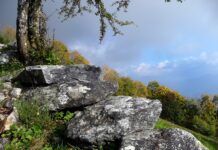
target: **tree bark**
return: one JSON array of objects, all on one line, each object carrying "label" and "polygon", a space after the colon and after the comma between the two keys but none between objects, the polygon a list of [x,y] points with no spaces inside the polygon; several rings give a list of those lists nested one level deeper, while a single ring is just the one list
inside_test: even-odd
[{"label": "tree bark", "polygon": [[28,18],[29,2],[29,0],[18,0],[18,7],[17,12],[18,10],[17,17],[17,30],[16,34],[17,42],[17,48],[20,56],[20,60],[24,63],[26,64],[28,59],[28,29],[28,21],[27,23]]},{"label": "tree bark", "polygon": [[21,60],[26,64],[30,62],[32,60],[29,60],[30,51],[36,51],[36,53],[37,53],[46,49],[47,40],[46,35],[47,35],[46,20],[46,16],[43,12],[43,9],[42,0],[18,0],[18,6],[17,27],[17,41],[18,51],[20,55]]},{"label": "tree bark", "polygon": [[43,50],[45,46],[46,36],[45,38],[46,28],[46,19],[42,9],[43,5],[42,4],[42,0],[29,0],[29,10],[28,15],[29,13],[28,20],[28,36],[31,48],[32,48],[37,51]]}]

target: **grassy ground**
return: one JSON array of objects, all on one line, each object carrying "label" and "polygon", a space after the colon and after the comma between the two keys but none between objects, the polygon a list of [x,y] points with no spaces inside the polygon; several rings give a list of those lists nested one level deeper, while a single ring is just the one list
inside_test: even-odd
[{"label": "grassy ground", "polygon": [[156,124],[155,128],[157,129],[166,128],[179,128],[187,131],[191,133],[200,141],[210,150],[218,150],[218,139],[213,137],[208,137],[194,131],[180,126],[167,121],[162,119],[159,119],[157,123]]}]

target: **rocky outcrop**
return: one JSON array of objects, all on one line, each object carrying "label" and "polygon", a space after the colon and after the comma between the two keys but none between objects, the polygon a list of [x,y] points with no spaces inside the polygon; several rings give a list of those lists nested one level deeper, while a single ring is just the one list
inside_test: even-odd
[{"label": "rocky outcrop", "polygon": [[74,144],[84,149],[92,149],[100,146],[104,146],[104,149],[117,150],[185,150],[207,150],[192,134],[179,129],[167,129],[157,130],[153,129],[155,124],[158,119],[161,112],[161,103],[157,100],[151,100],[144,98],[136,98],[125,96],[112,96],[117,90],[117,84],[102,80],[100,68],[94,66],[84,65],[72,65],[68,66],[32,66],[28,67],[17,77],[13,81],[18,81],[23,85],[23,90],[13,87],[11,83],[7,82],[8,78],[0,79],[6,83],[2,83],[3,89],[0,88],[0,101],[4,102],[3,108],[0,108],[0,119],[4,126],[0,130],[7,129],[15,122],[17,121],[17,116],[16,112],[13,108],[12,102],[21,96],[21,100],[35,100],[47,108],[52,111],[56,111],[68,109],[74,111],[76,108],[75,117],[67,124],[66,134],[67,138]]},{"label": "rocky outcrop", "polygon": [[[21,99],[26,100],[35,100],[39,101],[42,105],[47,107],[51,111],[61,110],[69,108],[73,109],[75,108],[79,108],[94,104],[100,101],[105,99],[109,96],[113,95],[117,91],[118,87],[117,83],[113,83],[106,81],[101,80],[101,69],[98,67],[86,65],[71,65],[69,66],[36,66],[28,67],[18,76],[16,80],[19,79],[20,83],[27,87],[24,91]],[[32,85],[31,89],[27,86]]]},{"label": "rocky outcrop", "polygon": [[134,133],[127,136],[123,138],[121,145],[121,150],[207,150],[192,134],[183,130],[179,129],[163,129],[159,130],[154,130],[139,132]]},{"label": "rocky outcrop", "polygon": [[113,84],[109,82],[106,81],[94,80],[91,82],[86,81],[82,81],[74,79],[69,82],[56,84],[51,85],[43,87],[38,87],[24,91],[24,92],[21,99],[26,100],[35,100],[39,101],[42,105],[47,107],[49,110],[54,111],[61,110],[69,108],[73,109],[75,108],[84,107],[98,102],[105,99],[107,97],[114,94],[117,90],[117,84]]},{"label": "rocky outcrop", "polygon": [[71,65],[67,66],[57,65],[42,65],[40,66],[32,66],[26,67],[26,69],[19,75],[17,79],[21,84],[33,86],[34,85],[39,86],[44,85],[48,85],[58,83],[67,83],[75,80],[92,82],[96,80],[100,80],[101,73],[101,69],[99,67],[87,65]]},{"label": "rocky outcrop", "polygon": [[69,124],[67,130],[67,136],[75,142],[78,138],[80,142],[95,146],[108,144],[106,142],[114,142],[119,139],[122,139],[123,136],[137,132],[142,131],[153,128],[161,112],[161,103],[155,100],[153,101],[143,98],[121,97],[110,97],[110,98],[100,102],[92,106],[87,107],[83,112],[77,112],[75,117]]}]

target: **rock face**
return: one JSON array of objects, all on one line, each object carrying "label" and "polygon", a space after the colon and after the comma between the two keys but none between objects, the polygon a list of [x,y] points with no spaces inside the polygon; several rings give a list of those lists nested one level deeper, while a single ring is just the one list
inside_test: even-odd
[{"label": "rock face", "polygon": [[[71,110],[75,109],[80,110],[75,112],[75,117],[68,123],[66,131],[67,137],[74,144],[81,147],[83,149],[92,149],[100,146],[104,146],[104,149],[118,150],[206,150],[206,148],[195,138],[189,133],[179,129],[166,129],[158,130],[152,129],[158,119],[162,109],[160,101],[156,100],[151,100],[144,98],[136,98],[125,96],[110,96],[117,92],[117,84],[102,80],[101,75],[101,69],[98,67],[86,65],[72,65],[70,66],[31,66],[26,68],[19,76],[12,80],[13,81],[19,80],[23,86],[22,90],[18,88],[14,88],[7,78],[1,79],[0,80],[6,82],[2,84],[3,90],[0,89],[0,101],[5,102],[0,111],[0,124],[2,124],[0,131],[7,129],[14,123],[17,121],[16,109],[13,109],[12,102],[21,96],[21,100],[34,100],[39,101],[42,105],[47,107],[50,111],[55,111],[67,109]],[[111,145],[115,146],[112,149]],[[0,142],[0,149],[1,147],[1,140]]]},{"label": "rock face", "polygon": [[113,84],[109,82],[105,81],[96,80],[91,82],[75,80],[75,79],[70,82],[55,84],[43,87],[39,87],[31,89],[28,90],[24,92],[21,99],[28,100],[35,100],[40,101],[41,104],[47,106],[49,110],[55,111],[56,110],[60,110],[69,108],[73,108],[84,107],[88,105],[94,104],[100,101],[105,99],[107,97],[114,94],[117,90],[117,84]]},{"label": "rock face", "polygon": [[104,145],[108,142],[115,142],[115,140],[119,140],[126,135],[134,133],[140,131],[148,130],[153,128],[161,112],[161,104],[159,101],[155,100],[152,101],[144,98],[140,98],[124,97],[110,97],[109,99],[100,102],[92,106],[87,107],[83,112],[77,112],[75,117],[69,124],[67,130],[67,136],[74,141],[78,139],[84,143],[91,145]]},{"label": "rock face", "polygon": [[127,136],[123,138],[123,140],[121,144],[121,150],[207,150],[193,135],[188,132],[185,131],[180,129],[162,129],[160,130],[154,130],[147,132],[137,132],[133,134]]},{"label": "rock face", "polygon": [[36,85],[48,85],[58,83],[62,83],[71,82],[72,80],[89,81],[99,80],[101,75],[101,69],[98,67],[87,65],[71,65],[67,66],[57,65],[44,65],[42,66],[32,66],[26,67],[26,68],[20,75],[17,79],[20,82],[25,85],[31,85],[29,86]]}]

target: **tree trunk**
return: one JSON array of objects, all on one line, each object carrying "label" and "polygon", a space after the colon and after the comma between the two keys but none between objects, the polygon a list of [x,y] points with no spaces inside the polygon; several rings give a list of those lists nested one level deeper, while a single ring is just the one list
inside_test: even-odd
[{"label": "tree trunk", "polygon": [[46,21],[45,16],[43,12],[42,6],[42,0],[29,0],[29,10],[28,15],[29,13],[28,20],[28,36],[31,48],[32,48],[37,51],[44,50],[45,46],[46,36],[45,38],[46,28]]},{"label": "tree trunk", "polygon": [[18,10],[17,17],[17,31],[16,35],[17,39],[17,48],[20,55],[20,60],[24,63],[26,64],[28,59],[28,28],[28,24],[27,20],[28,18],[29,0],[18,0],[18,7],[17,12]]},{"label": "tree trunk", "polygon": [[29,57],[31,51],[36,51],[36,53],[43,51],[46,49],[47,40],[46,39],[47,32],[46,25],[46,17],[43,11],[42,6],[43,8],[42,1],[43,0],[18,0],[18,6],[17,27],[17,45],[21,60],[26,64],[30,62]]}]

